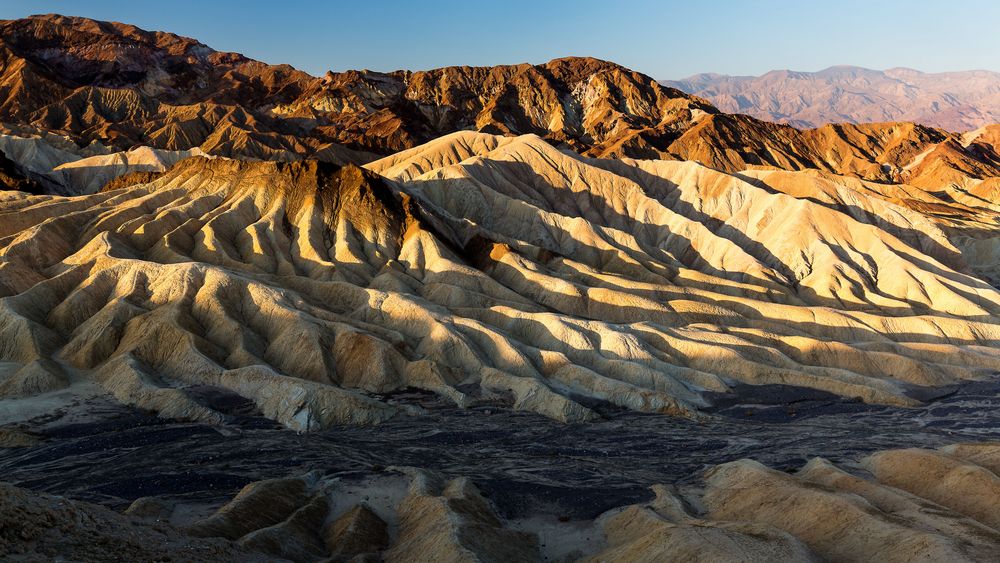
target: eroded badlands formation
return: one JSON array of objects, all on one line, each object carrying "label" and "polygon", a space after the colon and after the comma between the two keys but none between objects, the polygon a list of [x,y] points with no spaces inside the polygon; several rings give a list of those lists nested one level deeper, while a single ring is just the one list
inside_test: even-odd
[{"label": "eroded badlands formation", "polygon": [[991,561],[1000,550],[1000,444],[958,444],[937,450],[911,449],[882,451],[861,460],[860,466],[846,470],[817,457],[790,475],[746,459],[709,468],[694,486],[654,485],[648,502],[613,509],[592,520],[572,520],[550,516],[540,519],[508,519],[500,516],[469,478],[448,478],[431,471],[397,466],[361,482],[327,478],[317,473],[250,483],[227,503],[211,512],[153,496],[137,499],[122,515],[100,507],[0,485],[0,551],[16,557],[63,557],[85,560],[130,558],[157,560],[182,554],[186,560],[397,561],[741,561]]},{"label": "eroded badlands formation", "polygon": [[[493,439],[495,407],[509,420],[543,423],[545,464],[514,468],[541,479],[497,478],[524,491],[560,478],[551,468],[579,450],[563,477],[609,449],[556,449],[547,440],[585,441],[585,429],[619,432],[637,419],[656,422],[638,451],[644,462],[667,430],[696,427],[758,398],[806,397],[836,409],[861,400],[894,414],[970,388],[991,396],[1000,368],[1000,125],[960,134],[909,123],[830,125],[806,131],[730,113],[612,63],[582,57],[486,68],[454,67],[424,71],[327,73],[323,78],[213,50],[192,39],[82,18],[37,16],[0,23],[0,445],[4,463],[36,490],[65,491],[70,481],[174,435],[219,433],[220,449],[243,457],[236,468],[197,452],[163,460],[164,479],[117,481],[77,489],[131,501],[142,487],[173,493],[137,500],[125,514],[0,484],[0,556],[159,559],[165,554],[199,560],[465,561],[602,560],[806,561],[825,560],[991,560],[1000,550],[1000,447],[987,444],[885,451],[840,468],[818,458],[789,475],[745,459],[713,467],[698,481],[654,486],[655,500],[592,517],[623,497],[576,521],[541,512],[508,518],[459,471],[402,468],[394,459],[351,455],[358,442],[342,444],[349,466],[250,484],[225,506],[206,512],[175,504],[176,498],[272,475],[318,453],[262,462],[251,454],[294,435],[260,416],[299,432],[339,428],[377,434],[369,449],[414,440],[416,466],[453,444]],[[974,438],[994,429],[948,397],[921,429],[926,439],[957,410]],[[491,427],[435,441],[444,411]],[[193,460],[219,471],[185,490],[174,488]],[[434,427],[391,436],[381,432],[419,421]],[[849,453],[896,447],[868,440]],[[69,466],[68,477],[50,487],[41,481]],[[710,466],[729,458],[709,442]],[[826,432],[839,437],[873,419]],[[132,422],[130,437],[104,442]],[[586,478],[556,488],[574,494]],[[294,438],[332,438],[333,430]]]},{"label": "eroded badlands formation", "polygon": [[[0,308],[4,397],[32,396],[84,381],[96,382],[123,402],[186,420],[223,421],[223,415],[198,402],[187,389],[204,385],[222,387],[254,401],[265,415],[294,429],[317,429],[336,423],[375,423],[414,409],[387,402],[383,395],[409,387],[432,391],[462,406],[498,399],[561,421],[592,421],[604,407],[694,417],[718,395],[745,385],[779,384],[808,388],[879,404],[914,406],[957,383],[993,377],[1000,367],[1000,292],[980,278],[996,278],[996,238],[970,239],[966,218],[936,217],[935,196],[914,187],[873,184],[831,175],[758,171],[730,175],[693,162],[597,160],[562,152],[536,136],[504,137],[464,131],[359,168],[308,162],[280,163],[192,157],[132,185],[81,197],[31,196],[9,191],[0,204]],[[969,200],[952,205],[974,218],[992,216],[995,207]]]}]

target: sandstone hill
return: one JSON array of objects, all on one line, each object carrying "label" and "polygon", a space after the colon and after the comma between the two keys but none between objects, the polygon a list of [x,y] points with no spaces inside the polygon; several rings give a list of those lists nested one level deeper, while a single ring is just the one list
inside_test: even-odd
[{"label": "sandstone hill", "polygon": [[187,561],[582,561],[808,562],[825,561],[991,561],[1000,549],[1000,444],[955,444],[937,450],[915,449],[881,451],[860,460],[860,466],[841,467],[817,457],[790,475],[746,459],[711,467],[701,475],[696,486],[652,485],[649,501],[612,509],[592,520],[571,521],[550,515],[519,519],[503,518],[468,477],[448,478],[434,471],[395,466],[372,478],[364,489],[346,491],[344,482],[314,473],[251,483],[215,511],[199,518],[168,498],[142,497],[120,514],[103,507],[0,485],[0,552],[17,560],[39,560],[60,557],[76,560],[134,559],[155,560],[182,558]]},{"label": "sandstone hill", "polygon": [[664,84],[707,99],[722,111],[747,114],[757,118],[812,129],[831,123],[864,123],[898,121],[913,122],[950,131],[963,132],[1000,122],[1000,73],[981,70],[959,72],[927,73],[905,68],[896,68],[880,71],[850,66],[835,66],[816,72],[777,70],[758,76],[733,76],[714,74],[700,74],[676,81],[663,81]]},{"label": "sandstone hill", "polygon": [[4,191],[0,205],[0,337],[0,396],[30,396],[85,381],[97,383],[123,402],[187,420],[223,421],[223,415],[200,403],[190,388],[207,385],[225,388],[254,402],[267,417],[304,431],[339,423],[369,424],[412,411],[386,401],[383,395],[410,387],[431,391],[461,406],[494,399],[562,421],[592,421],[604,407],[691,417],[739,385],[781,384],[808,388],[874,403],[910,406],[955,383],[991,377],[1000,367],[1000,292],[981,278],[999,278],[996,233],[974,223],[994,220],[997,208],[972,200],[950,206],[920,190],[813,173],[764,171],[729,174],[691,162],[591,159],[560,151],[537,136],[508,137],[463,131],[357,169],[310,161],[286,163],[190,158],[137,183],[83,197],[32,196]]},{"label": "sandstone hill", "polygon": [[200,148],[175,151],[139,146],[129,150],[114,152],[109,148],[96,143],[85,148],[78,147],[67,138],[52,134],[25,137],[0,134],[0,166],[5,174],[0,179],[6,189],[42,194],[77,195],[94,193],[119,176],[137,173],[160,173],[178,161],[191,156],[206,155]]}]

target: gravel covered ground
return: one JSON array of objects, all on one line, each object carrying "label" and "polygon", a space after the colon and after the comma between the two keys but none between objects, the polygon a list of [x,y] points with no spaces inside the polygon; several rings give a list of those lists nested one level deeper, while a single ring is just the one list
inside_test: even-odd
[{"label": "gravel covered ground", "polygon": [[33,446],[0,450],[0,473],[5,481],[23,487],[120,508],[141,496],[162,496],[198,503],[213,503],[229,497],[247,482],[319,470],[348,480],[360,479],[394,465],[416,466],[472,477],[507,518],[542,512],[590,519],[606,509],[649,498],[648,486],[655,483],[696,483],[700,469],[748,456],[773,467],[794,471],[813,456],[822,456],[849,468],[862,454],[881,449],[916,446],[934,447],[949,443],[1000,439],[1000,379],[966,385],[915,410],[873,406],[789,388],[758,388],[752,397],[743,392],[740,402],[721,400],[708,420],[697,421],[621,412],[606,412],[604,421],[586,424],[560,424],[537,415],[513,412],[498,406],[484,406],[462,411],[425,394],[399,394],[390,400],[422,406],[427,415],[398,418],[376,427],[344,427],[311,434],[296,434],[258,416],[239,399],[204,389],[203,400],[233,415],[223,427],[172,422],[120,406],[99,395],[65,402],[47,414],[5,425],[41,439]]}]

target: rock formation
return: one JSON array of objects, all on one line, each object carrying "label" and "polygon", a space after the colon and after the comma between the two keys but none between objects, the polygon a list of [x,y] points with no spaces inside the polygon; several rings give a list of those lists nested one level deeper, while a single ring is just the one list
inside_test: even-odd
[{"label": "rock formation", "polygon": [[0,482],[0,558],[16,561],[48,561],[57,560],[90,561],[113,560],[158,561],[182,558],[188,561],[273,561],[273,557],[247,551],[225,540],[192,538],[181,531],[163,524],[148,524],[128,515],[122,515],[102,506],[71,500],[56,496],[36,493]]},{"label": "rock formation", "polygon": [[[992,503],[991,507],[973,517],[966,511],[954,510],[929,488],[922,462],[926,459],[939,459],[944,465],[965,463],[938,452],[926,450],[883,451],[866,461],[866,465],[877,464],[884,457],[897,458],[898,464],[875,475],[874,481],[850,474],[819,458],[813,459],[798,473],[790,475],[769,469],[753,461],[743,460],[722,465],[709,471],[703,501],[710,518],[725,521],[747,521],[795,535],[823,560],[848,561],[882,560],[889,561],[938,560],[959,561],[987,561],[995,555],[1000,535],[991,520],[997,516],[996,483],[955,480],[949,494],[956,498],[981,498],[983,504]],[[975,467],[974,471],[988,472],[994,481],[998,478],[986,469]]]},{"label": "rock formation", "polygon": [[52,15],[0,22],[0,85],[0,120],[21,132],[56,132],[69,136],[81,146],[98,141],[121,151],[141,145],[170,150],[187,150],[197,147],[210,154],[290,161],[306,155],[338,163],[371,161],[370,151],[384,154],[418,145],[445,133],[472,128],[494,132],[549,134],[552,139],[603,152],[608,145],[649,143],[640,137],[668,139],[711,106],[677,91],[657,85],[651,78],[609,63],[592,59],[565,59],[538,66],[524,64],[487,68],[452,67],[425,72],[376,73],[352,71],[315,78],[285,65],[271,66],[233,53],[217,52],[195,40],[166,33],[145,31],[131,25]]},{"label": "rock formation", "polygon": [[14,135],[0,135],[0,187],[6,190],[22,191],[38,195],[44,194],[75,195],[94,193],[119,176],[130,174],[150,174],[162,172],[175,163],[187,157],[205,154],[198,147],[191,150],[172,151],[141,146],[127,151],[114,152],[98,143],[82,149],[74,144],[67,138],[50,134],[42,136],[23,137]]},{"label": "rock formation", "polygon": [[31,396],[81,380],[96,382],[119,400],[175,418],[219,422],[225,418],[186,391],[189,386],[214,385],[251,400],[264,415],[299,431],[337,423],[372,424],[408,411],[378,396],[412,387],[434,392],[462,407],[487,398],[564,421],[585,421],[600,416],[592,404],[689,417],[738,385],[780,384],[808,388],[874,403],[910,406],[955,383],[991,377],[1000,367],[994,347],[1000,338],[1000,292],[974,274],[996,276],[995,264],[970,263],[994,237],[971,242],[919,210],[935,201],[919,191],[829,175],[762,171],[728,174],[691,162],[588,159],[558,150],[537,136],[508,137],[462,132],[372,163],[367,169],[314,162],[283,163],[194,158],[182,161],[151,181],[79,198],[9,194],[0,202],[0,311],[5,371],[0,383],[2,396]]}]

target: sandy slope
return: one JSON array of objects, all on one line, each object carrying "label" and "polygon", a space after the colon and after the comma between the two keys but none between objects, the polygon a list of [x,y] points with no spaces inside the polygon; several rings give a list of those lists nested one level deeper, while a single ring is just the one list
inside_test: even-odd
[{"label": "sandy slope", "polygon": [[200,149],[173,151],[140,146],[127,151],[113,152],[98,143],[83,149],[74,145],[67,139],[52,135],[44,137],[33,136],[0,135],[0,151],[16,165],[24,175],[37,181],[43,189],[36,191],[64,195],[90,194],[98,191],[111,180],[130,173],[153,173],[162,172],[178,161],[193,156],[205,155]]}]

